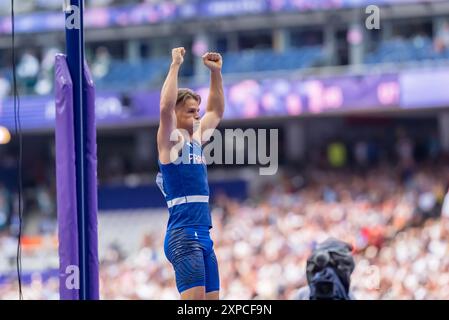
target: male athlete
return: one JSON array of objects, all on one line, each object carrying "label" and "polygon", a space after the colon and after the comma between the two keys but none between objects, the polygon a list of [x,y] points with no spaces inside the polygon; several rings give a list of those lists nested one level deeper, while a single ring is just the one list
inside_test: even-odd
[{"label": "male athlete", "polygon": [[165,197],[169,212],[169,217],[164,247],[166,257],[171,263],[175,271],[176,284],[182,300],[193,299],[219,299],[219,278],[218,265],[209,231],[212,226],[208,202],[209,198],[209,190],[207,178],[207,168],[202,153],[203,133],[207,130],[216,128],[224,114],[224,97],[221,71],[222,59],[219,53],[205,53],[202,58],[205,66],[210,69],[210,90],[205,114],[200,120],[199,107],[202,98],[190,89],[178,89],[178,73],[184,59],[185,49],[181,47],[172,50],[172,62],[161,92],[160,109],[160,123],[157,136],[160,172],[157,178],[157,183]]}]

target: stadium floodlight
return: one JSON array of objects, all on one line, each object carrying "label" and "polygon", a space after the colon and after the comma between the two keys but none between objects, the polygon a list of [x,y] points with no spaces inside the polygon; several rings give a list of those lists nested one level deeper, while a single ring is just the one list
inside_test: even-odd
[{"label": "stadium floodlight", "polygon": [[11,139],[11,135],[9,131],[6,127],[0,126],[0,145],[4,145],[9,143]]}]

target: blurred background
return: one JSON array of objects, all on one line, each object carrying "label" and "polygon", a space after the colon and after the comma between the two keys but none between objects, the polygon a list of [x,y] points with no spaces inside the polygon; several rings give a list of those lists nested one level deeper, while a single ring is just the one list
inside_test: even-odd
[{"label": "blurred background", "polygon": [[[275,176],[259,176],[259,165],[211,165],[209,169],[214,227],[212,233],[220,268],[221,296],[225,299],[294,299],[298,289],[306,284],[305,261],[316,244],[331,236],[353,243],[356,262],[351,289],[357,299],[449,299],[449,83],[449,1],[389,0],[170,0],[85,0],[86,54],[97,88],[96,112],[98,128],[99,229],[100,285],[102,299],[178,299],[172,268],[163,254],[163,241],[168,215],[163,198],[154,182],[157,171],[156,133],[159,113],[159,92],[169,65],[171,47],[184,46],[188,52],[181,70],[180,86],[196,89],[207,100],[208,74],[199,57],[208,50],[223,54],[226,103],[225,119],[219,128],[259,128],[279,130],[279,170]],[[61,0],[17,0],[18,83],[21,96],[21,116],[24,133],[24,196],[23,275],[25,299],[59,299],[56,207],[53,74],[55,53],[65,51],[64,17]],[[18,139],[14,136],[9,1],[0,1],[0,299],[17,299],[16,254],[18,225],[17,178]],[[380,7],[380,29],[367,30],[365,7],[374,4]],[[256,152],[255,145],[245,145],[245,152]]]}]

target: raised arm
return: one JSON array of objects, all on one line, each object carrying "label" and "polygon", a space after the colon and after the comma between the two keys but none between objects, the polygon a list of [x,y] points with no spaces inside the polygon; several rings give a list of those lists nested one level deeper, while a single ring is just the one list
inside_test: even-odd
[{"label": "raised arm", "polygon": [[[221,72],[222,64],[222,56],[218,53],[206,53],[203,57],[203,61],[206,67],[210,68],[210,89],[207,104],[206,111],[201,121],[201,131],[204,132],[209,129],[215,129],[218,125],[222,118],[224,113],[224,93],[222,76]],[[204,136],[203,133],[201,137],[205,138],[203,142],[207,142],[211,136]]]},{"label": "raised arm", "polygon": [[183,62],[183,58],[185,53],[185,48],[181,47],[172,50],[172,62],[168,74],[161,90],[160,109],[160,122],[157,135],[157,139],[159,154],[159,158],[161,162],[165,163],[169,162],[169,155],[170,149],[174,142],[170,141],[170,135],[176,128],[175,108],[178,89],[178,75],[180,67]]}]

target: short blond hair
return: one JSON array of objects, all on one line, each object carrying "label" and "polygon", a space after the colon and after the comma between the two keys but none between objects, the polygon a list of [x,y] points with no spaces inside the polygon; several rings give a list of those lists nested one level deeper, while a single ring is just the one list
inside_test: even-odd
[{"label": "short blond hair", "polygon": [[176,104],[176,106],[180,105],[181,103],[183,104],[190,98],[191,98],[197,101],[199,105],[200,103],[201,105],[201,96],[193,91],[193,90],[186,88],[180,88],[182,89],[178,89]]}]

